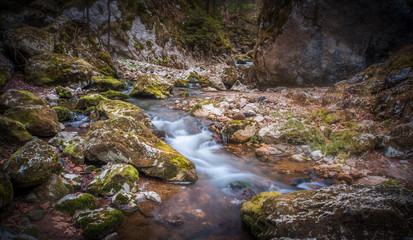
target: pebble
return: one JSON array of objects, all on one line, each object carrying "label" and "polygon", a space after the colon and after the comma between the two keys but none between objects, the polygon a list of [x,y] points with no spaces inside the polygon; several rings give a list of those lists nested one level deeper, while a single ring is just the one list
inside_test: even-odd
[{"label": "pebble", "polygon": [[244,114],[240,112],[235,112],[237,113],[234,113],[232,118],[235,120],[244,120],[246,118]]}]

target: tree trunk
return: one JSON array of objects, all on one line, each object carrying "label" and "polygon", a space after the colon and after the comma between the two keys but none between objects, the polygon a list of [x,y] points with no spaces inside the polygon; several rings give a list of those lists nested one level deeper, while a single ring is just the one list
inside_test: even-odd
[{"label": "tree trunk", "polygon": [[87,31],[89,37],[90,34],[90,16],[89,12],[90,14],[89,7],[89,3],[86,7],[86,11],[87,25]]},{"label": "tree trunk", "polygon": [[210,1],[208,0],[206,0],[206,12],[209,13]]}]

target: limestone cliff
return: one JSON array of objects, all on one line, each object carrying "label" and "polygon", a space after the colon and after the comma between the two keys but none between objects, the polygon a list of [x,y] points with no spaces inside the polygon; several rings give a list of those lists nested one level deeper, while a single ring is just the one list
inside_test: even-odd
[{"label": "limestone cliff", "polygon": [[337,0],[329,1],[314,0],[316,1],[282,0],[271,1],[265,0],[259,21],[259,39],[255,49],[255,59],[254,66],[248,74],[247,80],[261,88],[281,86],[296,86],[329,85],[346,78],[370,65],[386,58],[390,52],[413,40],[413,18],[412,5],[406,0],[376,1],[341,1]]}]

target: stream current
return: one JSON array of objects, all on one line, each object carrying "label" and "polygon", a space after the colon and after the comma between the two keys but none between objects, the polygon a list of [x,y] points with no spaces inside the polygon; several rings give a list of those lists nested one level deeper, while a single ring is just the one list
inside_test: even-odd
[{"label": "stream current", "polygon": [[[286,193],[304,189],[312,189],[323,186],[323,183],[302,181],[294,185],[283,183],[283,176],[270,174],[268,170],[253,157],[243,158],[226,151],[222,145],[214,140],[213,135],[207,128],[210,122],[192,117],[187,113],[180,111],[167,109],[178,98],[173,98],[166,100],[131,99],[130,102],[137,105],[146,111],[152,118],[153,125],[158,129],[164,131],[166,136],[164,140],[171,146],[195,164],[199,178],[196,183],[189,185],[169,184],[149,179],[141,181],[140,189],[158,192],[162,199],[162,204],[146,203],[141,204],[139,211],[127,216],[118,231],[120,239],[255,239],[241,226],[240,213],[240,205],[243,201],[258,193],[265,191],[276,191],[282,193]],[[199,90],[190,89],[190,96],[202,94]]]}]

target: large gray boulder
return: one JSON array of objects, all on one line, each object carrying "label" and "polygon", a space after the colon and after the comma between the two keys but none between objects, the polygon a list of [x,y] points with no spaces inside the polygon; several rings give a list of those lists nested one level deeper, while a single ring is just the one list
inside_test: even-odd
[{"label": "large gray boulder", "polygon": [[249,73],[248,80],[262,88],[269,87],[295,85],[302,86],[331,84],[349,77],[371,64],[381,60],[388,55],[388,52],[412,41],[413,31],[413,13],[409,4],[404,0],[356,1],[358,0],[342,1],[337,0],[329,1],[299,1],[265,0],[259,22],[259,39],[257,43],[254,66]]},{"label": "large gray boulder", "polygon": [[413,237],[413,230],[410,220],[413,216],[413,196],[411,190],[397,186],[388,186],[380,185],[369,187],[362,185],[336,185],[316,190],[300,191],[283,195],[276,192],[263,192],[250,200],[243,203],[241,209],[241,218],[244,223],[258,239],[307,239],[311,238],[324,239],[400,239]]}]

